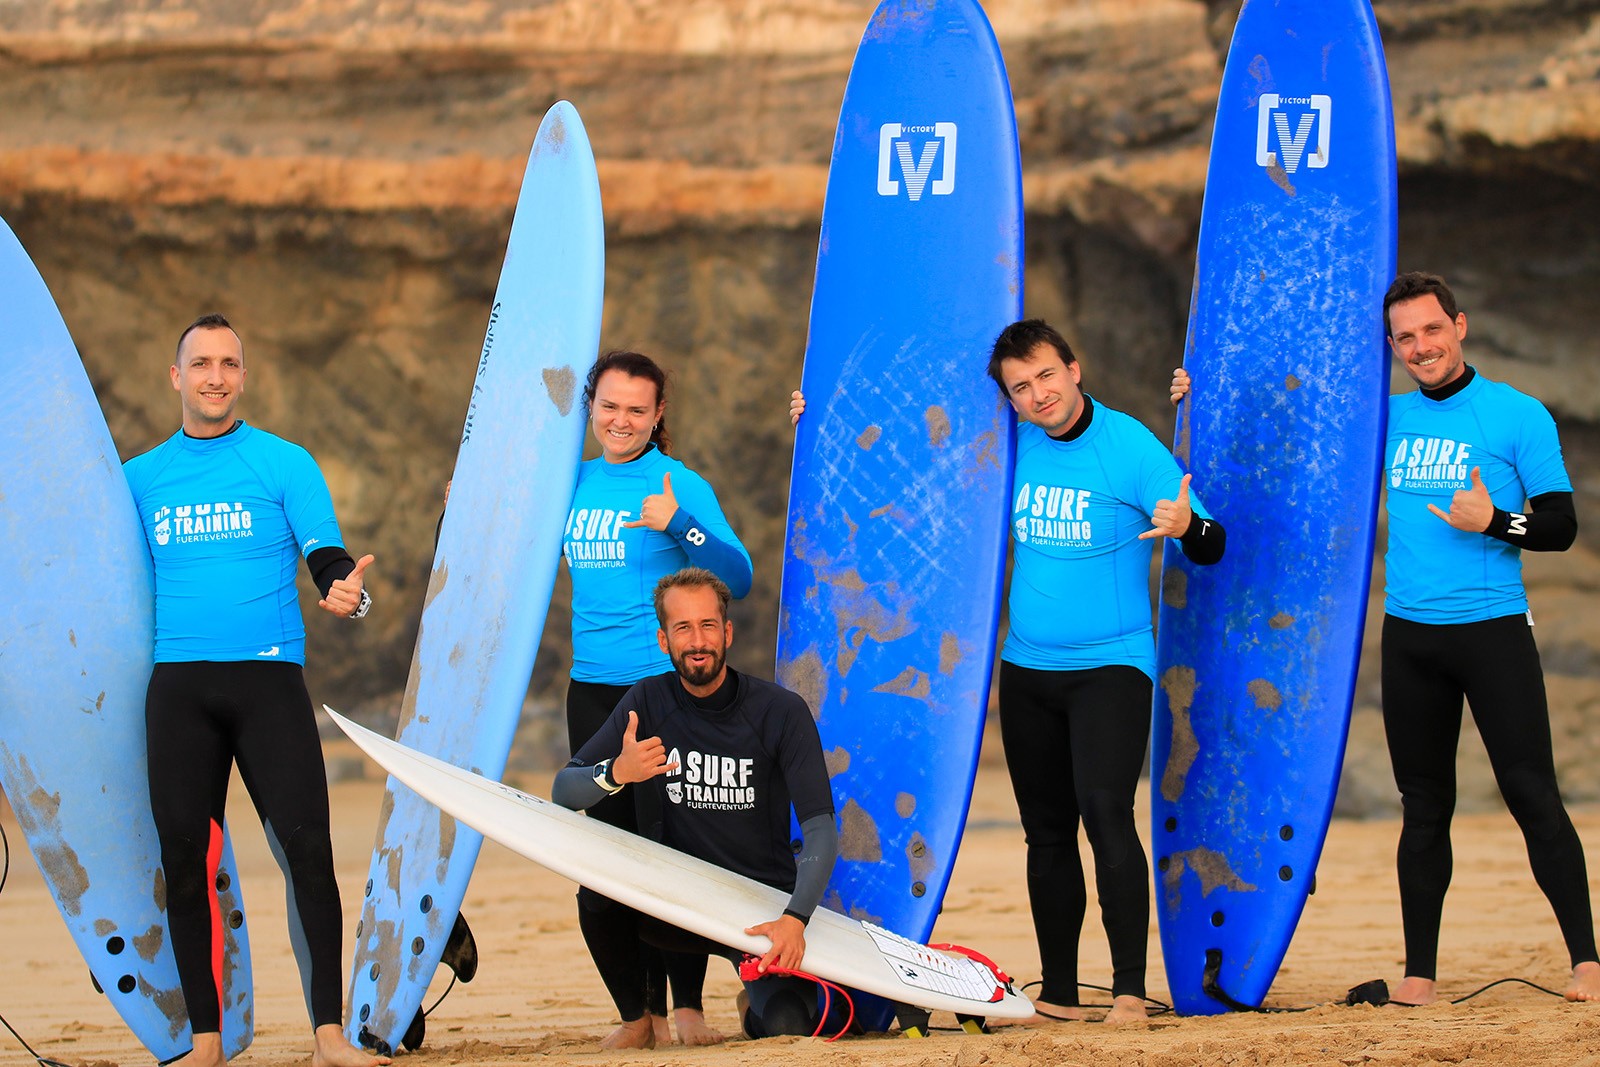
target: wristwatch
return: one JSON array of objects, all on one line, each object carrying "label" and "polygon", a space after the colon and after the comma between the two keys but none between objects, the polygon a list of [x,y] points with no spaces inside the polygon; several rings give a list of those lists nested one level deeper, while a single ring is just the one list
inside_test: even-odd
[{"label": "wristwatch", "polygon": [[612,759],[606,759],[595,765],[593,778],[595,783],[608,794],[614,794],[624,788],[624,784],[616,782],[611,775]]},{"label": "wristwatch", "polygon": [[349,614],[348,618],[353,619],[359,619],[364,617],[368,612],[372,603],[370,595],[364,587],[360,594],[360,599],[358,605],[354,611]]}]

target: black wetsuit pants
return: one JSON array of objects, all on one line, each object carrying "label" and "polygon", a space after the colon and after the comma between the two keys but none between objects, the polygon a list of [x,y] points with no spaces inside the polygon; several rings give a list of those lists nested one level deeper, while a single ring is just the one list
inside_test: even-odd
[{"label": "black wetsuit pants", "polygon": [[1078,947],[1087,901],[1085,876],[1079,852],[1078,828],[1081,821],[1094,856],[1097,894],[1113,964],[1113,995],[1144,996],[1150,903],[1148,862],[1136,827],[1133,805],[1150,731],[1152,680],[1136,667],[1117,665],[1074,671],[1036,670],[1001,661],[998,711],[1006,757],[1026,839],[1027,886],[1042,966],[1041,1001],[1062,1006],[1078,1006]]},{"label": "black wetsuit pants", "polygon": [[[675,1007],[703,1011],[703,986],[708,961],[704,949],[685,954],[665,951],[640,939],[640,913],[581,886],[577,893],[580,928],[589,951],[623,1021],[635,1021],[647,1012],[665,1018],[667,1011],[667,986],[670,982]],[[567,722],[570,750],[575,753],[600,729],[630,687],[572,680],[567,691]],[[636,834],[640,831],[634,789],[606,797],[586,810],[588,816]]]},{"label": "black wetsuit pants", "polygon": [[1563,805],[1555,775],[1550,724],[1541,665],[1528,618],[1520,614],[1480,622],[1450,625],[1421,624],[1388,615],[1384,620],[1382,643],[1383,718],[1394,775],[1404,805],[1397,863],[1408,975],[1434,980],[1443,900],[1453,872],[1450,826],[1456,799],[1456,756],[1464,697],[1469,704],[1503,798],[1523,834],[1535,880],[1552,905],[1574,965],[1597,958],[1583,846]]},{"label": "black wetsuit pants", "polygon": [[224,931],[213,881],[221,851],[224,810],[231,767],[236,762],[286,882],[291,943],[299,964],[312,1026],[341,1023],[342,914],[330,843],[328,794],[320,740],[301,667],[295,663],[243,662],[157,663],[148,685],[146,711],[150,795],[167,887],[167,909],[171,940],[192,1029],[196,1033],[220,1032]]}]

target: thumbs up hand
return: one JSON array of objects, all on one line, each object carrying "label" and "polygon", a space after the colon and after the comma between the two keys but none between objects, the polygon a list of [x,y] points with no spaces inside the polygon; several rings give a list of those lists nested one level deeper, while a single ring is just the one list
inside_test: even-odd
[{"label": "thumbs up hand", "polygon": [[347,617],[353,615],[361,605],[364,584],[363,573],[374,561],[374,556],[369,554],[360,558],[351,573],[346,577],[332,582],[327,595],[318,601],[318,606],[331,613]]},{"label": "thumbs up hand", "polygon": [[637,738],[638,716],[636,711],[629,710],[628,725],[624,733],[622,750],[612,763],[611,772],[612,779],[619,784],[642,782],[676,769],[677,763],[667,763],[665,747],[659,736],[646,739],[642,741]]}]

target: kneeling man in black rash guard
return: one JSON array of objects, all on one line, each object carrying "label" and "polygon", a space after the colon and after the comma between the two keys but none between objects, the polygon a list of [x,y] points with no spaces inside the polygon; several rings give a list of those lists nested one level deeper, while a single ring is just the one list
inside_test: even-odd
[{"label": "kneeling man in black rash guard", "polygon": [[[707,569],[687,568],[661,578],[653,592],[660,646],[669,655],[675,671],[643,679],[628,691],[606,723],[555,778],[552,798],[564,807],[581,810],[627,787],[646,785],[649,792],[634,791],[642,828],[668,846],[792,894],[783,914],[744,931],[769,938],[772,947],[759,959],[759,971],[800,969],[805,953],[805,926],[821,899],[838,853],[834,806],[819,736],[809,709],[799,696],[777,684],[734,671],[724,659],[732,638],[728,587]],[[768,975],[744,984],[748,1000],[741,1023],[750,1037],[812,1034],[818,1022],[814,987],[801,978]],[[714,953],[739,963],[745,954],[647,916],[640,916],[639,933],[644,940],[669,951]],[[790,807],[801,825],[803,844],[798,856],[791,849]],[[620,1005],[632,994],[643,1004],[644,990],[610,990]]]}]

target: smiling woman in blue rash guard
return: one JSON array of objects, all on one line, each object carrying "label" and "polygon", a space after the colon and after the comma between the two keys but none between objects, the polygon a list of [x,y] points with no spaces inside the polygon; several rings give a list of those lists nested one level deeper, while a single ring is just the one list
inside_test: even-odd
[{"label": "smiling woman in blue rash guard", "polygon": [[[571,573],[573,669],[567,696],[567,724],[570,749],[576,753],[606,721],[624,694],[639,680],[671,670],[670,660],[658,645],[653,596],[657,580],[690,565],[707,569],[721,579],[739,599],[750,591],[753,571],[749,555],[729,525],[709,483],[668,453],[665,372],[650,358],[634,351],[612,351],[598,358],[587,379],[585,396],[601,455],[582,464],[562,548]],[[672,984],[678,1040],[686,1044],[710,1044],[723,1039],[705,1023],[701,996],[707,957],[663,952],[639,940],[636,913],[586,889],[578,890],[580,928],[623,1023],[603,1044],[609,1048],[648,1047],[668,1038],[665,982]],[[589,809],[590,816],[637,833],[640,822],[633,793],[607,798]]]}]

